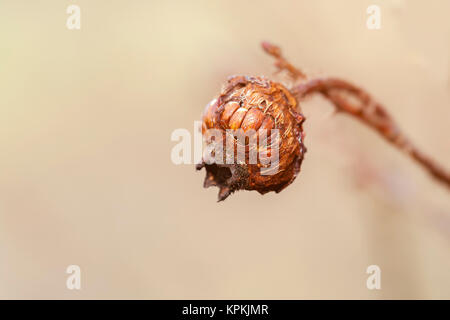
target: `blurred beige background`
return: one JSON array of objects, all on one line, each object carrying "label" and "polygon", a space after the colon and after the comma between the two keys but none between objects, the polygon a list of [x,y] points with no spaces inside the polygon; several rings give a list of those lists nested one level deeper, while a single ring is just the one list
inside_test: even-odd
[{"label": "blurred beige background", "polygon": [[[332,112],[333,108],[319,97],[302,103],[306,121],[308,152],[298,179],[280,194],[259,195],[255,192],[238,192],[222,203],[216,203],[217,189],[202,189],[204,172],[195,172],[193,165],[172,165],[170,132],[179,127],[193,131],[193,120],[198,120],[204,105],[216,95],[228,74],[273,75],[272,60],[261,52],[259,42],[267,39],[282,46],[286,56],[312,76],[329,75],[343,77],[363,86],[387,107],[412,140],[450,169],[450,35],[450,1],[105,1],[12,1],[0,2],[0,299],[29,298],[221,299],[398,298],[450,298],[450,192],[430,178],[424,171],[361,124]],[[81,291],[67,290],[65,268],[73,263],[82,267]],[[366,288],[366,267],[372,264],[380,265],[382,289],[371,291]],[[372,3],[381,6],[381,30],[366,29],[366,8]],[[67,7],[73,3],[81,7],[81,30],[66,29]]]}]

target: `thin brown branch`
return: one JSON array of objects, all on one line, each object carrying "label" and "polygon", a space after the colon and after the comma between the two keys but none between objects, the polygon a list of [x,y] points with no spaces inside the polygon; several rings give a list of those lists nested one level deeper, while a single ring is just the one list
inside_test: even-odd
[{"label": "thin brown branch", "polygon": [[298,79],[305,79],[306,75],[299,69],[294,66],[290,63],[282,56],[281,49],[278,47],[274,45],[267,42],[262,42],[262,47],[266,53],[270,55],[276,59],[275,65],[278,69],[279,71],[283,70],[287,71],[294,81]]},{"label": "thin brown branch", "polygon": [[[346,81],[333,78],[319,78],[306,81],[297,85],[292,89],[292,93],[300,100],[311,94],[319,93],[332,102],[338,111],[352,116],[376,131],[384,138],[398,148],[407,154],[429,172],[433,176],[438,180],[450,187],[450,173],[415,147],[403,133],[395,122],[382,105],[377,102],[366,92],[362,89]],[[264,43],[262,48],[277,59],[277,66],[288,71],[294,79],[298,79],[303,73],[290,64],[282,55],[279,48],[270,44]]]}]

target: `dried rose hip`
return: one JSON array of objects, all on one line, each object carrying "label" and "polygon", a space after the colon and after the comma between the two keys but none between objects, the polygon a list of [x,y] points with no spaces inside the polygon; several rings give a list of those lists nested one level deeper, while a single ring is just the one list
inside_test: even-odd
[{"label": "dried rose hip", "polygon": [[206,106],[202,120],[202,131],[205,148],[201,164],[197,165],[197,170],[206,168],[206,177],[204,183],[204,187],[216,186],[220,188],[218,198],[220,202],[225,199],[236,190],[255,190],[262,194],[272,191],[279,192],[291,183],[297,177],[306,149],[303,144],[304,136],[302,126],[304,118],[300,111],[297,100],[283,85],[260,77],[234,76],[229,79],[218,98],[213,100]]},{"label": "dried rose hip", "polygon": [[290,91],[280,84],[261,77],[252,77],[236,76],[229,79],[218,98],[208,104],[203,114],[202,134],[205,147],[201,163],[197,165],[198,171],[205,166],[206,172],[204,187],[215,186],[220,188],[219,201],[226,199],[235,190],[255,190],[263,194],[272,191],[279,192],[293,181],[299,172],[306,149],[303,144],[304,136],[302,125],[304,118],[297,103],[314,94],[320,94],[334,105],[336,110],[357,119],[380,134],[383,138],[408,155],[439,181],[450,187],[450,173],[411,143],[382,105],[374,100],[366,91],[346,81],[335,78],[320,78],[310,79],[299,69],[294,66],[283,56],[280,48],[268,42],[262,42],[262,49],[276,59],[275,65],[279,71],[286,71],[294,83]]}]

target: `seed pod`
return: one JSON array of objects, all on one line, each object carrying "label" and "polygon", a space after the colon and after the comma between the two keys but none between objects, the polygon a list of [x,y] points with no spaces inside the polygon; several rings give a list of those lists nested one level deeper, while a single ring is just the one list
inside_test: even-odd
[{"label": "seed pod", "polygon": [[234,76],[229,79],[218,98],[211,101],[205,108],[202,119],[202,129],[204,148],[202,162],[197,167],[197,171],[205,167],[206,171],[204,187],[216,186],[220,188],[218,199],[222,201],[236,190],[255,190],[262,194],[272,191],[279,192],[291,183],[297,177],[306,149],[303,144],[304,136],[302,126],[304,118],[300,111],[296,98],[282,85],[261,77]]}]

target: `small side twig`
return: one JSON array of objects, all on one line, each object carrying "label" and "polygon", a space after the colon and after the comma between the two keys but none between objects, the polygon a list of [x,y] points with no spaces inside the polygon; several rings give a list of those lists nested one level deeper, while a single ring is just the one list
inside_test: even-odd
[{"label": "small side twig", "polygon": [[[322,95],[334,104],[338,112],[342,112],[352,116],[377,131],[382,137],[407,154],[429,172],[435,178],[450,187],[450,173],[443,168],[413,145],[381,104],[377,102],[366,92],[362,89],[344,80],[333,78],[319,78],[305,81],[294,86],[292,90],[293,93],[300,101],[309,95],[318,93]],[[281,70],[286,70],[294,80],[301,78],[305,79],[306,77],[303,73],[288,62],[282,55],[280,48],[266,42],[262,44],[264,50],[276,59],[276,66]]]},{"label": "small side twig", "polygon": [[290,63],[282,56],[281,49],[278,47],[274,45],[267,42],[262,42],[262,47],[266,53],[272,56],[276,59],[275,65],[278,69],[279,71],[283,70],[287,70],[289,74],[292,78],[294,81],[300,79],[305,79],[306,75],[299,69],[294,66]]}]

